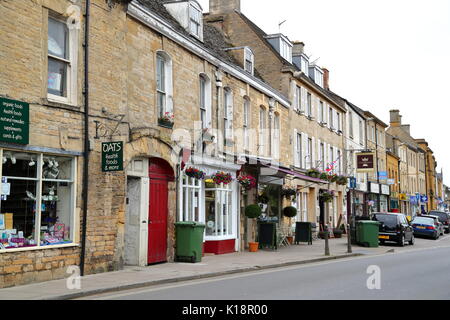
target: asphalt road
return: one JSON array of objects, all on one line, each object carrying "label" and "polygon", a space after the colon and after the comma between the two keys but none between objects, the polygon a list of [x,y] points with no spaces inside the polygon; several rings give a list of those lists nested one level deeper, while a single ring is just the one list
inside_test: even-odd
[{"label": "asphalt road", "polygon": [[[185,282],[177,284],[159,286],[88,297],[83,299],[144,300],[283,300],[336,299],[340,300],[351,299],[361,300],[374,299],[450,299],[450,247],[440,247],[418,248],[410,247],[410,250],[381,255],[357,258],[314,264],[269,270],[210,279]],[[375,278],[378,273],[380,278]]]}]

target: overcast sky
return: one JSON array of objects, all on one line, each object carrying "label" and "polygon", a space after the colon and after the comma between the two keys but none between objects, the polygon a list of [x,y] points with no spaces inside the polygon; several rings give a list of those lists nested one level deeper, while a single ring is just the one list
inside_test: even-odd
[{"label": "overcast sky", "polygon": [[[330,89],[344,97],[364,110],[369,110],[389,125],[389,109],[399,109],[403,117],[403,124],[411,124],[411,133],[414,138],[426,138],[438,161],[438,170],[443,167],[445,184],[450,185],[450,100],[448,96],[450,88],[450,0],[378,0],[374,1],[348,0],[316,0],[312,1],[296,0],[241,0],[241,11],[268,34],[279,32],[278,23],[287,20],[281,27],[281,31],[292,41],[299,40],[305,42],[305,52],[322,67],[326,67],[330,72]],[[198,0],[206,13],[209,11],[209,0]]]}]

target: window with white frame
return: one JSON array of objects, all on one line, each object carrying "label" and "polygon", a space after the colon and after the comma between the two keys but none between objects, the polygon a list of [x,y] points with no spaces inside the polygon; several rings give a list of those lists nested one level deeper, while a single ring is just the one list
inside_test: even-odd
[{"label": "window with white frame", "polygon": [[201,73],[199,80],[200,92],[200,117],[202,124],[202,129],[211,128],[211,82],[207,76]]},{"label": "window with white frame", "polygon": [[340,171],[342,170],[341,165],[341,152],[339,149],[337,152],[337,173],[339,174],[343,173]]},{"label": "window with white frame", "polygon": [[324,118],[324,104],[321,100],[319,103],[319,118],[320,116],[319,120],[321,124],[325,123]]},{"label": "window with white frame", "polygon": [[280,116],[277,114],[275,114],[274,117],[274,123],[273,142],[273,146],[272,144],[273,152],[273,157],[275,160],[279,159],[280,155],[279,151],[280,149]]},{"label": "window with white frame", "polygon": [[244,113],[243,111],[244,117],[243,122],[244,146],[244,150],[248,151],[250,146],[249,139],[250,116],[251,114],[250,111],[250,101],[248,98],[244,98]]},{"label": "window with white frame", "polygon": [[359,120],[359,137],[360,135],[359,140],[361,141],[359,141],[362,146],[364,143],[364,132],[363,121],[361,120]]},{"label": "window with white frame", "polygon": [[253,75],[254,73],[254,55],[250,48],[245,48],[245,70]]},{"label": "window with white frame", "polygon": [[282,38],[280,36],[280,55],[286,60],[290,62],[292,62],[292,46],[288,43]]},{"label": "window with white frame", "polygon": [[336,116],[337,128],[338,131],[341,131],[341,120],[340,113],[338,112],[336,112]]},{"label": "window with white frame", "polygon": [[202,222],[201,211],[201,186],[202,180],[197,179],[187,176],[183,174],[182,178],[181,203],[182,208],[181,221],[189,221]]},{"label": "window with white frame", "polygon": [[233,127],[233,99],[232,92],[230,88],[225,88],[224,91],[224,137],[226,141],[230,141],[233,139],[233,135],[232,131]]},{"label": "window with white frame", "polygon": [[169,56],[163,52],[158,52],[156,56],[156,80],[157,102],[158,116],[160,119],[164,117],[173,117],[172,102],[171,96],[172,94],[172,73],[171,60]]},{"label": "window with white frame", "polygon": [[47,73],[47,91],[49,99],[64,103],[75,104],[77,95],[77,54],[78,50],[77,37],[77,31],[75,28],[69,29],[66,22],[52,17],[48,17],[48,33],[47,62],[48,66]]},{"label": "window with white frame", "polygon": [[308,91],[307,96],[307,113],[308,117],[311,117],[312,115],[312,96]]},{"label": "window with white frame", "polygon": [[297,86],[296,87],[296,106],[298,111],[304,111],[303,109],[302,96],[302,92],[301,87]]},{"label": "window with white frame", "polygon": [[51,245],[66,244],[72,243],[74,239],[75,222],[76,162],[74,157],[17,151],[4,149],[0,151],[2,155],[2,191],[0,206],[0,248],[5,250],[29,247],[46,247]]},{"label": "window with white frame", "polygon": [[309,169],[313,167],[314,166],[313,159],[313,154],[312,147],[313,145],[312,138],[308,138],[307,153],[308,151],[307,160],[307,168]]},{"label": "window with white frame", "polygon": [[260,155],[264,155],[265,151],[266,139],[265,135],[266,133],[266,112],[265,108],[261,106],[259,114],[260,112],[259,121],[260,119],[259,128],[259,153]]},{"label": "window with white frame", "polygon": [[234,234],[233,205],[233,197],[232,184],[224,185],[225,184],[217,185],[213,183],[205,182],[205,207],[206,229],[206,236],[231,236]]},{"label": "window with white frame", "polygon": [[334,123],[333,110],[330,106],[329,111],[329,124],[331,129],[334,129]]},{"label": "window with white frame", "polygon": [[295,162],[296,164],[298,163],[301,168],[302,166],[302,146],[303,148],[302,141],[302,135],[301,133],[297,133],[296,138],[296,142],[295,140],[296,146],[296,153],[295,157],[297,158]]},{"label": "window with white frame", "polygon": [[200,39],[203,37],[201,35],[202,31],[202,11],[197,8],[193,5],[191,4],[190,3],[189,8],[190,29],[191,34]]},{"label": "window with white frame", "polygon": [[322,170],[325,170],[325,154],[324,143],[320,143],[320,163]]},{"label": "window with white frame", "polygon": [[353,126],[353,114],[350,110],[348,115],[349,119],[349,136],[352,140],[354,135]]},{"label": "window with white frame", "polygon": [[[334,147],[330,146],[329,151],[329,164],[331,165],[333,161],[335,161],[333,154],[333,148]],[[333,170],[336,172],[335,170],[337,169],[335,164]]]}]

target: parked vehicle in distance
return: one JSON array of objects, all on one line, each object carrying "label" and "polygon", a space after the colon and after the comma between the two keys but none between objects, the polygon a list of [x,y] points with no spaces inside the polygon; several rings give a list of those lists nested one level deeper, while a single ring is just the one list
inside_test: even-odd
[{"label": "parked vehicle in distance", "polygon": [[426,217],[433,218],[437,223],[438,228],[439,232],[439,235],[444,235],[445,231],[444,226],[440,221],[438,216],[427,214],[429,215],[419,215],[422,217]]},{"label": "parked vehicle in distance", "polygon": [[439,238],[440,234],[439,227],[437,223],[434,218],[423,216],[417,216],[413,219],[412,224],[412,226],[414,231],[414,235],[417,236],[423,236],[430,237],[436,240]]},{"label": "parked vehicle in distance", "polygon": [[379,231],[379,240],[382,245],[387,241],[392,241],[396,242],[400,246],[404,246],[407,241],[410,245],[414,245],[415,240],[414,237],[414,231],[412,227],[408,221],[405,215],[400,213],[374,213],[372,220],[380,222]]},{"label": "parked vehicle in distance", "polygon": [[439,221],[444,225],[444,228],[446,233],[450,233],[450,216],[446,213],[442,211],[431,211],[427,214],[437,216],[439,217]]}]

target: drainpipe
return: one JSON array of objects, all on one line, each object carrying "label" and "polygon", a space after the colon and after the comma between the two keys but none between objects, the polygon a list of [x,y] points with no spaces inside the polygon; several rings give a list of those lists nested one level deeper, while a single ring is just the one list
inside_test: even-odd
[{"label": "drainpipe", "polygon": [[85,80],[84,87],[85,109],[84,111],[85,115],[84,122],[84,157],[83,180],[83,212],[82,233],[81,242],[80,265],[80,275],[84,276],[86,241],[87,214],[88,210],[88,197],[89,175],[89,156],[90,152],[89,133],[89,80],[88,76],[89,68],[89,36],[90,4],[90,0],[86,0],[85,19],[85,30],[84,49],[85,53],[84,62],[84,76]]}]

